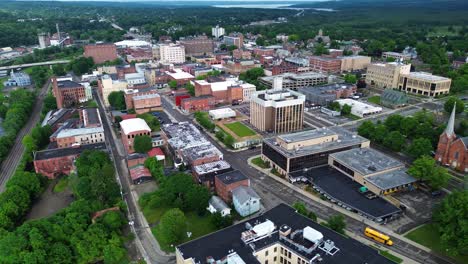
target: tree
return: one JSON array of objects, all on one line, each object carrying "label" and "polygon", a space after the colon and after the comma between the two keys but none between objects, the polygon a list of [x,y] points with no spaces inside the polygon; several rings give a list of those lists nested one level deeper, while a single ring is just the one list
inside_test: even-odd
[{"label": "tree", "polygon": [[375,141],[379,143],[382,143],[387,135],[388,135],[388,131],[389,132],[386,126],[382,124],[379,124],[375,126],[374,133],[370,135],[371,137],[370,139]]},{"label": "tree", "polygon": [[134,148],[135,152],[140,153],[146,153],[152,149],[152,142],[151,137],[147,136],[148,135],[145,135],[141,136],[136,136],[134,140]]},{"label": "tree", "polygon": [[342,234],[346,234],[345,233],[344,229],[346,228],[346,224],[342,215],[334,215],[336,216],[331,216],[328,220],[326,224],[326,226],[335,231]]},{"label": "tree", "polygon": [[191,83],[187,83],[185,86],[185,87],[190,95],[193,96],[195,96],[195,88]]},{"label": "tree", "polygon": [[344,116],[351,114],[352,106],[347,104],[344,104],[341,109],[341,115],[345,115]]},{"label": "tree", "polygon": [[459,113],[463,112],[464,108],[464,103],[460,98],[453,96],[446,101],[444,105],[444,109],[447,113],[451,113],[453,109],[455,102],[456,104],[456,108],[455,112],[458,113]]},{"label": "tree", "polygon": [[188,191],[186,199],[188,208],[195,211],[199,214],[202,215],[207,211],[206,209],[208,206],[209,199],[211,198],[211,194],[207,188],[203,186],[199,185],[195,185]]},{"label": "tree", "polygon": [[413,140],[411,144],[407,149],[408,154],[413,158],[418,158],[425,155],[430,155],[433,150],[433,148],[432,144],[430,140],[426,138],[418,138],[414,140]]},{"label": "tree", "polygon": [[329,50],[321,43],[320,43],[314,46],[314,55],[321,56],[319,55],[325,54],[329,54]]},{"label": "tree", "polygon": [[405,145],[405,140],[404,136],[399,132],[397,131],[393,131],[389,133],[387,137],[384,138],[383,144],[388,148],[394,151],[398,152],[402,150],[404,143]]},{"label": "tree", "polygon": [[227,47],[228,51],[232,52],[232,51],[237,49],[238,47],[235,45],[231,45]]},{"label": "tree", "polygon": [[157,230],[160,235],[160,239],[166,244],[171,245],[175,245],[181,242],[186,236],[186,218],[184,214],[181,210],[177,208],[173,208],[165,212],[161,218],[160,222],[158,226]]},{"label": "tree", "polygon": [[334,101],[330,103],[329,102],[328,108],[334,111],[339,111],[341,110],[341,106],[338,102]]},{"label": "tree", "polygon": [[356,75],[352,74],[346,74],[344,78],[345,82],[347,83],[356,84],[357,80],[357,79]]},{"label": "tree", "polygon": [[384,124],[390,131],[399,131],[401,126],[402,120],[403,122],[404,117],[400,115],[394,114],[395,115],[391,115],[385,119]]},{"label": "tree", "polygon": [[169,87],[172,89],[176,90],[178,86],[178,84],[176,80],[172,80],[168,82]]},{"label": "tree", "polygon": [[56,99],[53,95],[52,93],[48,93],[46,97],[45,95],[43,106],[43,110],[42,108],[43,113],[46,113],[51,110],[57,109]]},{"label": "tree", "polygon": [[357,129],[359,135],[366,138],[371,138],[373,134],[374,136],[375,130],[375,124],[370,121],[365,121],[358,127],[358,131]]},{"label": "tree", "polygon": [[149,113],[144,113],[142,114],[138,114],[137,117],[138,118],[145,120],[145,121],[153,132],[155,131],[159,131],[160,129],[160,123],[157,117]]},{"label": "tree", "polygon": [[262,37],[258,37],[256,40],[256,45],[259,46],[264,46],[265,44],[265,39]]},{"label": "tree", "polygon": [[220,212],[217,212],[211,215],[211,221],[216,228],[219,229],[225,228],[233,224],[233,219],[230,215],[222,216]]},{"label": "tree", "polygon": [[418,126],[418,122],[415,118],[411,117],[406,117],[402,119],[400,125],[400,132],[410,138],[412,138],[415,132],[416,127]]},{"label": "tree", "polygon": [[34,141],[34,140],[31,135],[27,135],[23,137],[22,142],[22,143],[26,150],[26,152],[32,152],[36,150],[37,150],[37,146]]},{"label": "tree", "polygon": [[444,199],[435,211],[433,217],[438,229],[443,246],[447,248],[447,252],[451,255],[455,256],[468,254],[468,229],[466,228],[468,225],[468,190],[452,192]]},{"label": "tree", "polygon": [[122,110],[126,108],[124,93],[123,91],[112,91],[108,96],[108,100],[110,105],[114,108],[118,110]]},{"label": "tree", "polygon": [[57,76],[62,76],[66,74],[65,67],[61,64],[56,64],[58,65],[53,65],[52,68],[53,74]]},{"label": "tree", "polygon": [[428,156],[421,156],[420,158],[416,159],[408,170],[408,173],[414,177],[420,180],[427,182],[430,187],[434,190],[440,189],[446,186],[450,178],[448,171],[444,168],[436,165],[435,161],[432,157]]},{"label": "tree", "polygon": [[152,177],[157,181],[160,183],[164,176],[164,169],[161,163],[155,158],[149,158],[147,159],[146,159],[144,164],[146,168],[148,168],[151,173]]},{"label": "tree", "polygon": [[229,134],[228,134],[224,137],[224,141],[225,145],[230,146],[228,147],[233,147],[233,146],[235,142],[235,140],[233,136]]}]

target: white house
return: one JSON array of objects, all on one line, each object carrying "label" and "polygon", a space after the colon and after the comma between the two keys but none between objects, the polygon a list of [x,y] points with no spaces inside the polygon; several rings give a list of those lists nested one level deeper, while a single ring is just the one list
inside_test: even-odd
[{"label": "white house", "polygon": [[212,196],[209,201],[209,204],[207,210],[211,212],[210,213],[214,214],[219,212],[223,217],[226,216],[230,215],[231,207],[230,209],[227,205],[220,197],[216,196]]},{"label": "white house", "polygon": [[260,210],[260,198],[256,192],[250,187],[244,186],[239,186],[232,191],[232,198],[234,206],[237,212],[242,216],[247,216],[257,212]]}]

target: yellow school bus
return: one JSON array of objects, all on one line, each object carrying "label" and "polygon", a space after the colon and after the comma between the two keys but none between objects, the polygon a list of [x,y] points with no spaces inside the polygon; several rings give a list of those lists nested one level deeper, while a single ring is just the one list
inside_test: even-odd
[{"label": "yellow school bus", "polygon": [[389,236],[388,236],[370,228],[371,227],[366,227],[364,233],[367,237],[371,238],[374,240],[386,245],[391,246],[393,245],[393,243]]}]

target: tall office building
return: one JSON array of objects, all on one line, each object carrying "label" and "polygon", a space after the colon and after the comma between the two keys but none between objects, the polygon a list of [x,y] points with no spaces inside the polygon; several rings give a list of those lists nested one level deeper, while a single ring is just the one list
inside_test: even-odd
[{"label": "tall office building", "polygon": [[225,35],[225,29],[221,27],[220,28],[218,24],[217,26],[212,28],[212,36],[216,38],[220,38],[220,37]]},{"label": "tall office building", "polygon": [[448,94],[450,90],[451,83],[451,79],[445,77],[434,75],[430,73],[422,72],[411,72],[409,73],[400,75],[398,85],[398,89],[407,93],[417,94],[431,97],[438,96],[444,94]]},{"label": "tall office building", "polygon": [[242,33],[238,33],[234,32],[236,33],[232,33],[227,36],[224,37],[224,43],[228,46],[234,45],[238,48],[242,48],[243,46],[244,37]]},{"label": "tall office building", "polygon": [[185,47],[181,45],[171,44],[162,44],[159,46],[160,56],[160,60],[165,63],[184,63],[185,61]]},{"label": "tall office building", "polygon": [[271,90],[258,91],[252,94],[250,106],[250,123],[255,127],[263,131],[269,131],[277,133],[284,133],[299,130],[303,128],[305,96],[304,95],[294,91],[283,89],[269,89]]}]

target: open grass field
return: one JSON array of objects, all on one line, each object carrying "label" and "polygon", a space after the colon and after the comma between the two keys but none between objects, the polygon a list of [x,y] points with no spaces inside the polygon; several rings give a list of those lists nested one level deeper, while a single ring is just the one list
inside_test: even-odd
[{"label": "open grass field", "polygon": [[252,159],[252,163],[258,166],[263,169],[270,168],[270,165],[266,162],[265,162],[259,157]]},{"label": "open grass field", "polygon": [[372,96],[368,98],[368,102],[373,103],[379,105],[380,105],[380,96]]},{"label": "open grass field", "polygon": [[240,122],[232,122],[234,123],[229,123],[224,125],[231,130],[233,132],[239,137],[243,137],[252,136],[256,135],[255,131],[254,131],[245,125]]},{"label": "open grass field", "polygon": [[68,186],[69,181],[68,177],[64,177],[60,179],[54,187],[53,190],[56,193],[63,192]]},{"label": "open grass field", "polygon": [[[405,235],[405,237],[427,247],[441,255],[446,255],[446,250],[442,244],[441,245],[440,237],[434,224],[425,224],[414,230]],[[468,256],[459,256],[455,257],[449,256],[453,259],[458,263],[468,263]]]}]

